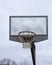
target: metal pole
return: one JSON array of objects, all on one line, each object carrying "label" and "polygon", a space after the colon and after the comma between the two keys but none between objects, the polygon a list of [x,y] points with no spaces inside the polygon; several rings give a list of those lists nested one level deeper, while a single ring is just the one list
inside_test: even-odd
[{"label": "metal pole", "polygon": [[35,47],[34,43],[32,43],[31,52],[32,57],[33,65],[36,65],[35,60]]}]

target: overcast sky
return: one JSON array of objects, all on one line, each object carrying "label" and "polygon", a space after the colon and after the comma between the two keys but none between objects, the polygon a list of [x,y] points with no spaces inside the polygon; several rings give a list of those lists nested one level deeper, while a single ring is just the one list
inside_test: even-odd
[{"label": "overcast sky", "polygon": [[4,58],[9,58],[16,61],[16,63],[24,63],[24,61],[25,59],[27,63],[28,62],[32,65],[32,61],[31,56],[30,49],[24,49],[22,48],[22,44],[17,42],[10,41],[9,38],[9,16],[14,15],[16,16],[21,15],[30,15],[28,16],[33,15],[35,16],[36,14],[37,16],[40,15],[48,15],[48,33],[49,37],[48,35],[48,40],[40,42],[39,41],[36,45],[35,43],[36,47],[36,65],[52,65],[52,1],[50,0],[0,0],[0,60]]}]

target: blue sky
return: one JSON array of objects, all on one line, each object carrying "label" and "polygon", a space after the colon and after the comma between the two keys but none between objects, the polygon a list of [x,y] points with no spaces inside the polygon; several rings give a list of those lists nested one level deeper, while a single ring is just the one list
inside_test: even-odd
[{"label": "blue sky", "polygon": [[16,61],[16,63],[22,62],[20,63],[24,62],[24,59],[28,60],[26,61],[28,62],[32,65],[32,61],[31,56],[30,49],[24,49],[22,48],[22,44],[18,43],[19,42],[14,42],[9,40],[9,16],[12,15],[18,16],[19,14],[19,16],[22,15],[48,15],[48,33],[49,31],[48,36],[48,40],[40,42],[36,43],[38,44],[35,43],[36,47],[36,65],[52,65],[52,1],[50,0],[24,0],[26,1],[22,0],[0,0],[0,60],[4,58],[11,58],[11,59]]}]

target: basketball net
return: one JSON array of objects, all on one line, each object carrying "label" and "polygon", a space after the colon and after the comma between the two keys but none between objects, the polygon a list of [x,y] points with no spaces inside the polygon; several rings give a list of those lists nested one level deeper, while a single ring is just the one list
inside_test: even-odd
[{"label": "basketball net", "polygon": [[21,43],[23,44],[23,48],[31,48],[31,44],[29,43]]},{"label": "basketball net", "polygon": [[23,46],[23,48],[31,48],[32,47],[32,43],[34,40],[34,38],[36,34],[34,32],[28,31],[21,31],[23,32],[19,32],[18,36],[20,41],[22,42]]}]

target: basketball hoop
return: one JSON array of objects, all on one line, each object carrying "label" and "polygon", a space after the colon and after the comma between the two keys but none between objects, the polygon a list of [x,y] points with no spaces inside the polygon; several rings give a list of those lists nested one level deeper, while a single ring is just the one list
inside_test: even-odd
[{"label": "basketball hoop", "polygon": [[23,44],[23,48],[31,48],[33,46],[31,44],[34,40],[34,38],[36,34],[34,32],[28,31],[22,31],[18,33],[18,36],[20,40]]}]

